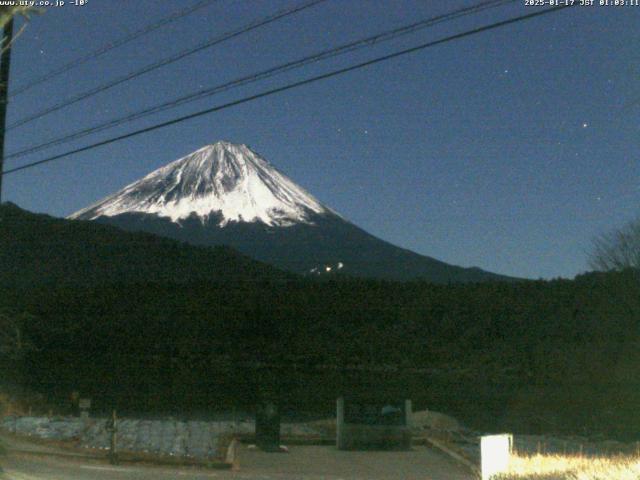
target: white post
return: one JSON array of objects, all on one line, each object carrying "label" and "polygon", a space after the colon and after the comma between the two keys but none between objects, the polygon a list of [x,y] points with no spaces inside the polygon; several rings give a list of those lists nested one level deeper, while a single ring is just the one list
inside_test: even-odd
[{"label": "white post", "polygon": [[513,443],[513,436],[510,434],[501,434],[499,435],[490,435],[481,437],[481,470],[482,480],[489,480],[495,475],[507,472]]}]

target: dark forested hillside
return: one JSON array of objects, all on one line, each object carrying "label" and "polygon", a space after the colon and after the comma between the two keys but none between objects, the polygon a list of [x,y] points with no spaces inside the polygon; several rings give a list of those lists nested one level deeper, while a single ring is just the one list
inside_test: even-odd
[{"label": "dark forested hillside", "polygon": [[251,223],[231,222],[223,228],[218,227],[221,216],[211,215],[205,220],[194,215],[184,219],[178,224],[159,216],[137,213],[128,213],[110,217],[102,216],[94,221],[135,232],[142,231],[198,245],[229,245],[254,258],[287,271],[306,275],[323,272],[328,265],[334,270],[341,264],[341,272],[350,276],[399,281],[405,281],[419,279],[435,283],[497,281],[517,281],[517,279],[488,272],[476,267],[468,268],[453,265],[395,246],[372,235],[334,214],[310,215],[311,224],[301,223],[283,228],[270,227],[259,222]]},{"label": "dark forested hillside", "polygon": [[[271,270],[223,250],[214,251],[246,277],[230,283],[225,275],[203,277],[208,270],[219,268],[200,250],[144,235],[131,235],[90,223],[102,238],[142,239],[147,255],[175,255],[187,262],[191,277],[159,272],[156,278],[137,274],[127,275],[115,265],[106,270],[116,281],[106,283],[86,275],[87,283],[35,282],[27,288],[24,279],[40,279],[29,245],[46,250],[48,242],[57,220],[33,216],[32,235],[40,238],[10,243],[21,247],[20,281],[13,284],[4,262],[15,261],[4,251],[7,233],[3,230],[0,313],[18,319],[25,347],[20,356],[2,357],[4,368],[24,383],[54,399],[65,399],[72,388],[92,397],[97,408],[156,413],[208,412],[238,406],[250,408],[269,372],[286,408],[296,412],[330,412],[336,394],[353,389],[372,392],[387,390],[412,397],[417,408],[429,407],[456,415],[470,425],[487,430],[542,432],[604,433],[624,437],[635,435],[640,425],[640,369],[640,278],[635,271],[584,275],[573,280],[437,285],[421,282],[389,282],[337,278],[322,282],[296,277],[272,277]],[[94,258],[95,238],[73,234],[75,256]],[[75,262],[89,270],[93,260],[78,258]],[[121,250],[125,257],[139,245],[134,242]],[[48,278],[61,278],[52,262]],[[166,263],[179,271],[181,262]],[[84,223],[64,227],[82,229]]]},{"label": "dark forested hillside", "polygon": [[29,213],[11,204],[2,204],[0,208],[0,284],[31,286],[42,284],[78,284],[87,285],[117,282],[135,282],[148,281],[173,282],[221,280],[227,281],[283,279],[288,277],[275,268],[255,261],[227,247],[204,248],[194,246],[144,233],[129,233],[113,227],[82,221],[71,221]]}]

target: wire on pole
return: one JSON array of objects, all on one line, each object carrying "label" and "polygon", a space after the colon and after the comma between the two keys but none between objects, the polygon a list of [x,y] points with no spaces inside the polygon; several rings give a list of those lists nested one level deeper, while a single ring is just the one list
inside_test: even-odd
[{"label": "wire on pole", "polygon": [[328,0],[312,0],[299,5],[282,10],[244,26],[213,38],[192,48],[187,49],[135,71],[87,91],[83,92],[64,101],[53,105],[43,110],[27,116],[14,122],[7,127],[8,131],[27,124],[35,120],[68,107],[114,87],[171,64],[197,53],[281,19],[310,8]]},{"label": "wire on pole", "polygon": [[158,29],[166,26],[186,16],[212,4],[220,0],[203,0],[185,9],[174,12],[168,16],[158,21],[148,25],[121,38],[107,44],[85,55],[79,57],[43,75],[26,82],[11,93],[10,97],[16,96],[36,86],[48,81],[85,63],[101,56],[117,48],[127,44]]},{"label": "wire on pole", "polygon": [[574,6],[569,4],[563,6],[555,7],[497,22],[416,46],[402,50],[347,67],[335,70],[303,80],[265,91],[230,102],[213,107],[157,124],[82,147],[4,171],[2,176],[61,159],[79,153],[87,151],[179,123],[233,107],[259,99],[350,72],[439,45],[527,20],[563,10]]},{"label": "wire on pole", "polygon": [[67,143],[89,135],[113,128],[145,117],[218,94],[223,92],[312,64],[375,45],[413,33],[419,30],[479,12],[490,8],[494,8],[509,3],[513,3],[518,0],[490,0],[476,5],[426,19],[411,24],[318,52],[294,61],[284,63],[274,67],[221,84],[203,89],[159,104],[91,127],[85,128],[22,150],[13,152],[6,156],[7,159],[16,158],[47,149],[47,148]]}]

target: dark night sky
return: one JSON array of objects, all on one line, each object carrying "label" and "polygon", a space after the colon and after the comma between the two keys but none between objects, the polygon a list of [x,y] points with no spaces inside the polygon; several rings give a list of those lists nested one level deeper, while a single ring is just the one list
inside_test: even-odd
[{"label": "dark night sky", "polygon": [[[456,265],[477,266],[500,273],[530,278],[570,277],[587,269],[586,257],[592,237],[631,220],[638,212],[640,165],[638,154],[640,127],[640,7],[577,7],[443,45],[282,94],[276,95],[6,177],[4,198],[30,210],[64,217],[155,169],[206,144],[222,139],[247,144],[345,218],[385,240]],[[8,153],[210,85],[221,83],[341,43],[478,2],[443,0],[330,1],[188,58],[8,133]],[[294,1],[220,0],[201,11],[14,98],[9,105],[9,122],[289,5]],[[189,4],[194,0],[90,0],[86,6],[52,8],[31,21],[13,50],[12,88]],[[533,11],[523,1],[422,31],[403,38],[241,88],[36,155],[7,161],[7,168],[272,87],[480,25]]]}]

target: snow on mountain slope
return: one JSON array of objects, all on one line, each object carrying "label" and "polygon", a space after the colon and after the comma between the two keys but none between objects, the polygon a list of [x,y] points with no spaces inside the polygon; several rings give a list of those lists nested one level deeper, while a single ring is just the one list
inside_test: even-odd
[{"label": "snow on mountain slope", "polygon": [[151,173],[121,190],[89,207],[72,214],[69,219],[95,219],[101,216],[112,217],[125,213],[146,213],[169,218],[176,223],[194,214],[204,222],[210,214],[220,214],[222,219],[218,225],[222,227],[231,222],[261,222],[270,226],[289,226],[299,223],[310,223],[310,214],[336,214],[246,146],[221,141],[202,148]]}]

